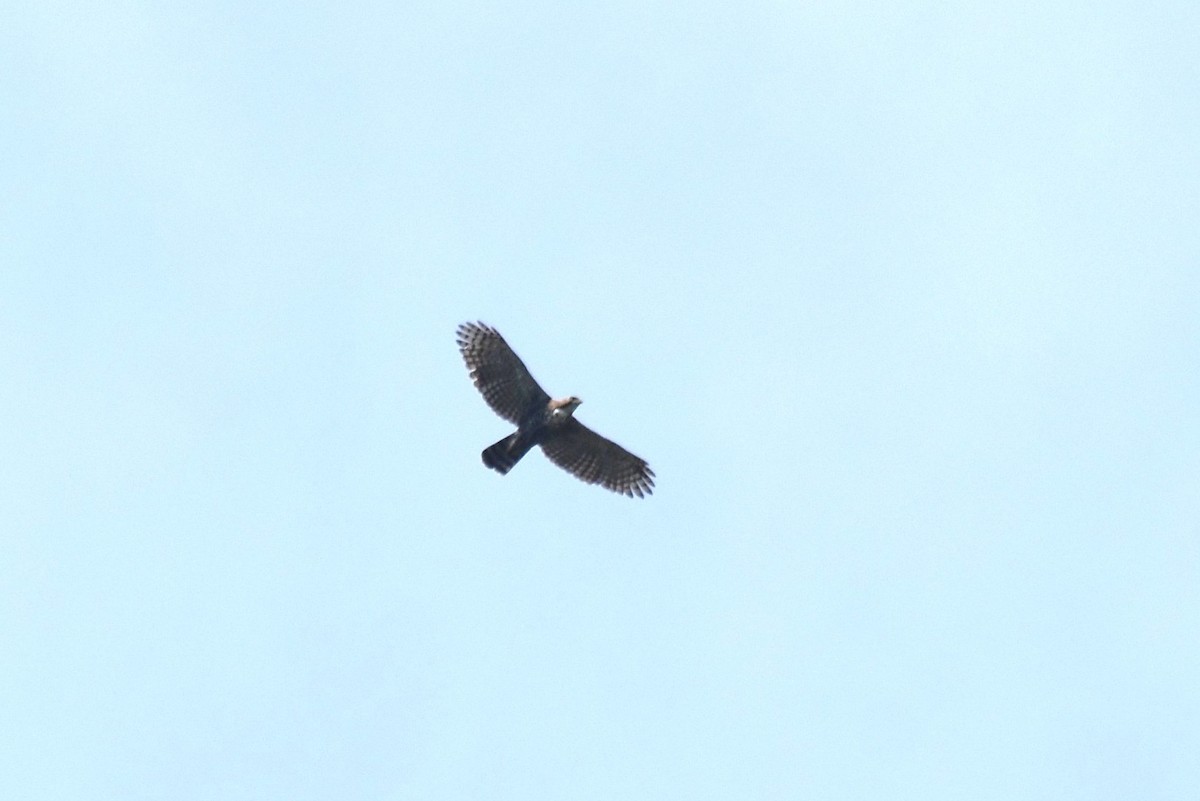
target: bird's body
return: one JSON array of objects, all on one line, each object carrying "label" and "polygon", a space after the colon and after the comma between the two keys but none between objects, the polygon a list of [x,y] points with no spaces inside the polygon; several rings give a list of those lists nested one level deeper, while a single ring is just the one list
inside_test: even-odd
[{"label": "bird's body", "polygon": [[540,446],[551,461],[581,479],[625,495],[641,497],[652,493],[654,473],[645,461],[592,431],[575,419],[574,412],[583,401],[574,396],[554,400],[541,388],[520,359],[496,330],[481,323],[466,323],[458,328],[458,345],[475,384],[495,412],[518,427],[516,431],[485,449],[481,456],[486,466],[506,475],[533,446]]},{"label": "bird's body", "polygon": [[486,466],[505,475],[533,446],[541,445],[547,436],[551,436],[569,420],[573,418],[573,412],[581,402],[579,398],[572,397],[552,400],[545,406],[534,409],[522,419],[517,432],[499,441],[483,451],[482,458]]}]

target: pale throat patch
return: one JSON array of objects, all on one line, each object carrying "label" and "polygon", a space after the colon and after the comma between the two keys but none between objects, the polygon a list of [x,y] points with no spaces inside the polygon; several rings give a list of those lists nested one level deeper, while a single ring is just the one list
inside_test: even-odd
[{"label": "pale throat patch", "polygon": [[560,421],[572,416],[578,404],[572,404],[567,402],[562,405],[556,407],[552,409],[550,419],[556,421]]}]

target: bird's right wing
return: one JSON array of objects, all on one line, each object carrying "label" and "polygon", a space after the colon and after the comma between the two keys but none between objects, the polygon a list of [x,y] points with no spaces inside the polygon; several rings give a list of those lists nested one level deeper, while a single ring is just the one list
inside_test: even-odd
[{"label": "bird's right wing", "polygon": [[654,474],[647,462],[571,418],[542,442],[542,448],[552,462],[587,483],[598,484],[612,491],[632,497],[643,497],[652,493],[654,485]]},{"label": "bird's right wing", "polygon": [[536,407],[545,407],[551,399],[533,377],[521,360],[496,330],[482,323],[464,323],[457,330],[457,342],[472,379],[488,404],[498,415],[516,425],[520,425],[523,417]]}]

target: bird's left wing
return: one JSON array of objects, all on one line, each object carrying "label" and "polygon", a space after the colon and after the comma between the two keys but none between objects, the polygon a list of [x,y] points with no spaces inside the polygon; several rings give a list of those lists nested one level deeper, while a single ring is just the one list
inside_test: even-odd
[{"label": "bird's left wing", "polygon": [[572,417],[540,444],[548,458],[557,465],[587,483],[598,484],[612,491],[632,497],[643,497],[652,493],[654,485],[654,474],[647,462],[593,431]]}]

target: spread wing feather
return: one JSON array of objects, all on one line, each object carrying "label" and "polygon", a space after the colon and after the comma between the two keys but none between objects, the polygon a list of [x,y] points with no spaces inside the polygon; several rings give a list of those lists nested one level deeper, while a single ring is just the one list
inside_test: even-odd
[{"label": "spread wing feather", "polygon": [[522,361],[496,330],[482,323],[468,323],[458,326],[457,342],[472,379],[488,404],[499,416],[519,426],[532,409],[545,407],[551,399],[533,377]]},{"label": "spread wing feather", "polygon": [[573,418],[547,436],[541,445],[548,458],[554,463],[587,483],[598,484],[612,491],[632,497],[643,497],[652,493],[654,485],[654,474],[647,462],[593,431]]}]

